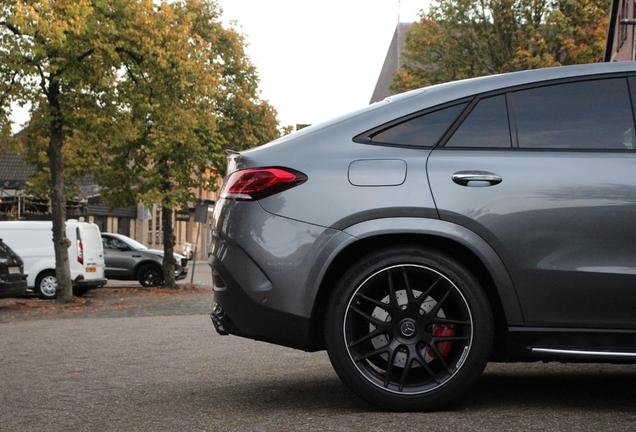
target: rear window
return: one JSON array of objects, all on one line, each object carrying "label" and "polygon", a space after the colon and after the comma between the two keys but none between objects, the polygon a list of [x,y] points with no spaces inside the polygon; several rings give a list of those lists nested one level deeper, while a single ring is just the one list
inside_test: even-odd
[{"label": "rear window", "polygon": [[7,245],[0,239],[0,258],[7,258],[17,256],[17,254]]},{"label": "rear window", "polygon": [[441,138],[466,107],[467,103],[463,103],[415,117],[381,131],[370,136],[371,143],[384,144],[401,145],[421,147],[434,147]]}]

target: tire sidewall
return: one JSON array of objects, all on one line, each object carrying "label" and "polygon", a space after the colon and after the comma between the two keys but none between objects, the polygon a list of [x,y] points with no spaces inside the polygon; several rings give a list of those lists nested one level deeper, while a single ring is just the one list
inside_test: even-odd
[{"label": "tire sidewall", "polygon": [[[164,283],[163,278],[162,269],[158,265],[152,264],[145,264],[139,269],[138,278],[139,283],[144,287],[153,287],[160,286]],[[156,271],[159,276],[156,284],[147,284],[145,281],[144,274],[149,270]]]},{"label": "tire sidewall", "polygon": [[[327,308],[325,330],[325,337],[328,354],[334,368],[342,380],[358,395],[372,404],[391,410],[404,411],[419,411],[439,408],[446,405],[464,393],[481,375],[490,355],[493,337],[493,321],[487,297],[474,277],[467,269],[450,257],[442,253],[429,249],[414,247],[395,247],[378,251],[357,262],[342,277],[333,292]],[[428,267],[442,274],[453,282],[464,297],[469,306],[473,321],[473,339],[469,353],[459,370],[446,382],[441,386],[428,392],[419,394],[398,394],[383,390],[368,381],[353,363],[345,346],[344,331],[344,322],[347,309],[353,295],[364,281],[372,274],[382,269],[398,264],[414,264]]]},{"label": "tire sidewall", "polygon": [[46,271],[37,276],[36,283],[36,290],[40,299],[56,299],[56,291],[51,295],[46,293],[42,291],[41,286],[44,279],[48,277],[52,277],[56,279],[56,286],[57,284],[57,279],[54,272],[50,271]]}]

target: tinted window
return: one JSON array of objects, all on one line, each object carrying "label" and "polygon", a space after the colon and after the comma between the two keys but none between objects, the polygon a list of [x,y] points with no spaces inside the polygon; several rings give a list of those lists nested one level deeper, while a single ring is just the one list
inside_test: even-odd
[{"label": "tinted window", "polygon": [[15,252],[7,245],[1,240],[0,241],[0,258],[9,258],[15,256],[16,256]]},{"label": "tinted window", "polygon": [[371,137],[372,142],[380,143],[427,147],[434,146],[463,110],[468,104],[464,103],[423,115],[406,121],[381,132]]},{"label": "tinted window", "polygon": [[509,126],[505,95],[483,99],[477,104],[450,139],[445,145],[447,147],[467,147],[472,148],[505,147],[511,147]]},{"label": "tinted window", "polygon": [[633,120],[626,79],[609,79],[562,84],[515,92],[514,99],[519,147],[525,148],[590,149],[633,149]]}]

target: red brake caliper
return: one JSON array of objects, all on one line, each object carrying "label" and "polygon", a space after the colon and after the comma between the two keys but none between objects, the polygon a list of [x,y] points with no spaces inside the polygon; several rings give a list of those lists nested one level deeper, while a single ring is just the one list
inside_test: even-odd
[{"label": "red brake caliper", "polygon": [[[452,324],[447,325],[443,324],[435,324],[433,328],[433,336],[440,337],[451,337],[455,335],[454,325]],[[438,352],[444,357],[449,353],[452,346],[452,341],[447,341],[445,342],[438,342],[436,345]],[[427,352],[432,358],[437,359],[437,357],[431,349],[427,347]]]}]

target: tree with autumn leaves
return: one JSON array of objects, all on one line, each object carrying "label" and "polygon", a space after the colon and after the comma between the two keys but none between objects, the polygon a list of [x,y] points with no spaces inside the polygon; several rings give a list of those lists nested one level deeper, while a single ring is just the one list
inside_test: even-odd
[{"label": "tree with autumn leaves", "polygon": [[139,203],[161,205],[164,231],[164,274],[167,286],[174,286],[172,212],[195,200],[192,189],[201,186],[212,189],[216,184],[204,181],[211,175],[222,172],[226,147],[239,150],[266,142],[278,137],[275,109],[259,98],[257,73],[243,51],[244,41],[238,32],[221,24],[219,7],[214,0],[188,0],[157,3],[151,0],[5,0],[0,7],[0,131],[7,131],[9,107],[12,102],[31,104],[32,117],[22,138],[39,171],[33,183],[44,190],[42,180],[46,179],[51,199],[59,301],[69,301],[72,295],[68,256],[68,240],[65,236],[65,205],[67,196],[73,193],[73,179],[92,173],[102,189],[103,199],[112,207]]},{"label": "tree with autumn leaves", "polygon": [[603,56],[611,0],[435,0],[427,13],[422,12],[419,21],[413,24],[406,37],[402,55],[402,68],[395,73],[391,91],[399,92],[443,82],[492,74],[555,66],[597,62]]}]

